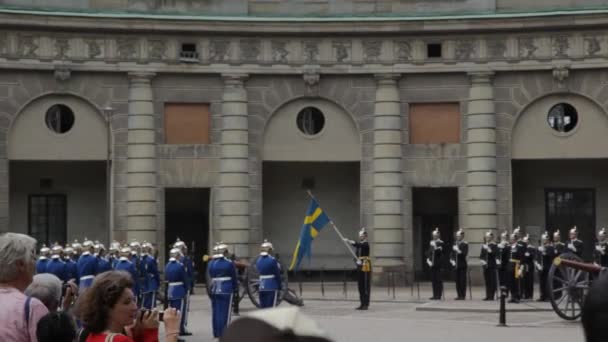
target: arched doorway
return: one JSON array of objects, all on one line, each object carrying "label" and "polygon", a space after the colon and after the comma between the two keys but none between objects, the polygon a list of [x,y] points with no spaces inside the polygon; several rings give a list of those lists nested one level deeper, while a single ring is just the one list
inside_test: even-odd
[{"label": "arched doorway", "polygon": [[23,108],[16,117],[8,134],[8,152],[10,185],[9,204],[10,230],[27,233],[35,237],[40,243],[51,244],[55,242],[64,243],[75,238],[81,240],[85,237],[105,241],[109,239],[109,221],[110,137],[108,124],[97,108],[88,102],[76,96],[64,94],[51,94],[34,99]]},{"label": "arched doorway", "polygon": [[602,108],[594,102],[583,96],[569,93],[548,95],[533,102],[522,111],[517,119],[512,132],[513,216],[514,225],[523,227],[531,234],[533,243],[537,244],[541,233],[547,230],[551,232],[559,230],[563,240],[567,239],[569,229],[576,224],[580,232],[579,236],[585,243],[584,258],[590,261],[592,257],[596,228],[608,222],[608,214],[599,209],[608,206],[608,180],[605,176],[608,171],[608,118]]},{"label": "arched doorway", "polygon": [[[328,100],[317,98],[302,98],[290,102],[279,108],[271,117],[266,125],[262,152],[263,166],[263,237],[271,240],[277,251],[284,261],[290,260],[298,238],[309,200],[305,190],[310,189],[316,196],[324,210],[339,227],[345,235],[355,236],[360,224],[360,170],[361,148],[360,135],[356,124],[350,115],[343,108]],[[312,269],[341,270],[352,265],[352,258],[342,246],[336,234],[327,226],[326,230],[315,239],[311,263],[303,262],[301,269]]]}]

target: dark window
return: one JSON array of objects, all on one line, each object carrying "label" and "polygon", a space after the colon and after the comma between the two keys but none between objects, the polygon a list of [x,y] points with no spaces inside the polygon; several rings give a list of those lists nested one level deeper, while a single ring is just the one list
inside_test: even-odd
[{"label": "dark window", "polygon": [[323,113],[318,109],[314,107],[306,107],[299,112],[297,118],[297,125],[301,132],[307,135],[315,135],[319,133],[323,128],[325,123],[325,119]]},{"label": "dark window", "polygon": [[192,43],[184,43],[181,45],[180,58],[185,59],[198,60],[199,57],[196,44]]},{"label": "dark window", "polygon": [[577,124],[578,120],[578,114],[575,108],[571,105],[567,103],[560,103],[553,106],[549,111],[547,119],[549,126],[555,130],[559,132],[568,132],[575,128]]},{"label": "dark window", "polygon": [[44,195],[30,195],[28,204],[29,222],[28,234],[37,239],[39,243],[43,243],[48,246],[56,242],[65,243],[67,236],[67,204],[65,195]]},{"label": "dark window", "polygon": [[430,58],[441,58],[442,56],[442,44],[440,43],[428,43],[427,46],[427,57]]},{"label": "dark window", "polygon": [[68,132],[72,128],[75,119],[73,111],[65,105],[61,104],[57,104],[52,106],[48,109],[46,113],[45,120],[47,127],[53,131],[60,134]]}]

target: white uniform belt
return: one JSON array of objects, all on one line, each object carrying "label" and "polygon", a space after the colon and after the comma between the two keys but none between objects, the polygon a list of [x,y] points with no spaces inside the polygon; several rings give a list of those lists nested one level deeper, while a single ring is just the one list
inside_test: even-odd
[{"label": "white uniform belt", "polygon": [[80,277],[80,280],[84,280],[93,279],[94,277],[94,275],[88,275],[86,276]]},{"label": "white uniform belt", "polygon": [[271,279],[275,278],[275,275],[260,275],[260,279]]},{"label": "white uniform belt", "polygon": [[169,286],[178,286],[183,285],[183,282],[171,282],[170,281]]},{"label": "white uniform belt", "polygon": [[215,277],[217,278],[212,278],[212,281],[228,281],[233,279],[230,277]]}]

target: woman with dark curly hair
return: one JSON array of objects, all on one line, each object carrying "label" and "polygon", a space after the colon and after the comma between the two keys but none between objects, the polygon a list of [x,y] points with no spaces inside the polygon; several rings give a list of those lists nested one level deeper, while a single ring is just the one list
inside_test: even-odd
[{"label": "woman with dark curly hair", "polygon": [[[130,274],[122,271],[108,271],[97,276],[92,285],[79,299],[76,305],[76,313],[88,335],[85,342],[158,342],[158,314],[156,310],[148,311],[140,315],[132,290],[133,282]],[[164,312],[164,318],[166,337],[165,341],[170,342],[177,341],[179,330],[179,314],[173,309],[169,309]]]}]

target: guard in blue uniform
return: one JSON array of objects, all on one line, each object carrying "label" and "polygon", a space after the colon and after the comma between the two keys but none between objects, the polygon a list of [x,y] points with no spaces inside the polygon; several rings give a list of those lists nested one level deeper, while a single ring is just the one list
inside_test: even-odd
[{"label": "guard in blue uniform", "polygon": [[65,263],[66,267],[66,276],[68,280],[68,281],[72,280],[76,283],[77,283],[78,273],[77,266],[77,262],[73,259],[74,249],[70,246],[71,247],[66,247],[64,250],[64,254],[63,259]]},{"label": "guard in blue uniform", "polygon": [[355,309],[358,310],[368,310],[370,302],[371,284],[371,269],[370,248],[369,244],[367,240],[368,236],[364,227],[363,226],[359,232],[359,241],[357,242],[344,238],[344,240],[352,245],[356,250],[357,259],[355,261],[357,268],[358,287],[360,302],[360,306]]},{"label": "guard in blue uniform", "polygon": [[523,264],[525,249],[525,247],[520,239],[520,230],[518,226],[511,235],[510,257],[507,272],[508,286],[511,297],[509,303],[519,303],[521,290],[521,277],[523,273]]},{"label": "guard in blue uniform", "polygon": [[427,253],[427,257],[426,262],[430,269],[432,285],[433,296],[428,299],[432,300],[440,300],[443,295],[443,282],[441,277],[441,273],[443,252],[444,242],[440,238],[440,233],[437,227],[432,233],[432,238],[429,249]]},{"label": "guard in blue uniform", "polygon": [[[561,235],[559,230],[556,230],[553,235],[553,241],[554,251],[557,257],[564,253],[567,253],[568,251],[566,244],[561,241]],[[553,297],[556,298],[561,298],[562,292],[560,291],[555,291]],[[553,283],[554,288],[559,288],[561,284],[556,278]],[[555,276],[562,277],[560,268],[556,268]]]},{"label": "guard in blue uniform", "polygon": [[194,266],[193,262],[188,255],[187,246],[184,242],[177,238],[175,243],[174,243],[173,247],[180,250],[180,256],[179,260],[185,268],[186,275],[186,279],[185,283],[186,289],[185,306],[183,315],[184,319],[184,334],[188,336],[192,334],[187,330],[188,324],[188,320],[190,304],[190,295],[191,297],[194,281],[193,270]]},{"label": "guard in blue uniform", "polygon": [[170,258],[165,268],[165,278],[168,283],[168,289],[167,294],[170,306],[178,310],[182,313],[180,325],[180,336],[188,335],[185,330],[185,310],[187,289],[186,284],[187,277],[184,265],[179,262],[181,256],[181,252],[177,247],[170,250]]},{"label": "guard in blue uniform", "polygon": [[144,243],[142,246],[141,266],[144,270],[144,285],[142,289],[143,299],[142,307],[150,310],[156,307],[156,292],[158,291],[160,284],[160,280],[157,261],[154,257],[154,249],[151,243]]},{"label": "guard in blue uniform", "polygon": [[77,264],[79,287],[80,290],[83,291],[90,287],[97,272],[97,258],[93,255],[94,249],[94,242],[85,239],[82,246],[83,250],[82,254],[79,259]]},{"label": "guard in blue uniform", "polygon": [[36,273],[38,274],[47,272],[46,271],[46,267],[49,260],[50,255],[51,251],[47,246],[43,244],[42,248],[41,248],[39,253],[40,255],[36,263]]},{"label": "guard in blue uniform", "polygon": [[571,252],[582,258],[583,254],[583,241],[579,240],[578,237],[578,231],[576,226],[575,226],[570,230],[569,235],[570,239],[568,240],[567,245],[567,249]]},{"label": "guard in blue uniform", "polygon": [[256,267],[259,273],[259,299],[261,308],[267,308],[276,306],[282,283],[280,263],[271,255],[273,248],[272,244],[265,240],[261,247],[261,251],[256,263]]},{"label": "guard in blue uniform", "polygon": [[50,260],[46,266],[46,273],[50,273],[56,276],[63,282],[67,282],[69,279],[67,273],[66,264],[62,259],[61,255],[63,251],[63,247],[57,244],[52,248],[52,255]]},{"label": "guard in blue uniform", "polygon": [[450,262],[455,269],[455,282],[457,294],[456,300],[465,300],[466,296],[467,274],[468,263],[467,265],[468,247],[468,243],[464,239],[464,231],[460,228],[456,233],[456,241],[452,247]]},{"label": "guard in blue uniform", "polygon": [[112,269],[115,269],[117,263],[120,257],[119,255],[120,245],[117,241],[113,241],[110,245],[109,249],[108,258],[108,262],[109,262]]},{"label": "guard in blue uniform", "polygon": [[130,258],[132,252],[130,248],[125,246],[121,249],[120,254],[119,260],[116,265],[115,270],[128,272],[130,274],[134,284],[132,290],[136,298],[139,298],[140,289],[137,282],[137,271],[134,264]]},{"label": "guard in blue uniform", "polygon": [[595,247],[595,255],[594,262],[598,265],[604,267],[608,267],[608,246],[607,233],[605,228],[602,228],[598,233],[598,240]]},{"label": "guard in blue uniform", "polygon": [[228,257],[229,254],[227,245],[221,243],[217,246],[217,250],[213,260],[208,266],[208,270],[211,282],[212,321],[213,330],[213,334],[215,338],[221,337],[226,326],[229,324],[231,316],[231,309],[234,291],[238,288],[238,283],[236,269],[234,264]]},{"label": "guard in blue uniform", "polygon": [[494,300],[497,288],[498,273],[497,272],[498,246],[494,240],[494,234],[491,230],[485,233],[484,241],[485,240],[480,252],[480,258],[482,266],[485,283],[486,297],[482,300],[486,301],[490,301]]},{"label": "guard in blue uniform", "polygon": [[112,270],[112,266],[110,262],[107,258],[105,254],[105,247],[102,243],[97,242],[94,247],[95,253],[98,263],[97,274]]},{"label": "guard in blue uniform", "polygon": [[508,282],[507,269],[509,265],[510,250],[509,236],[507,230],[500,234],[500,241],[497,246],[498,248],[497,264],[499,284],[500,288],[506,291],[506,295],[508,296]]},{"label": "guard in blue uniform", "polygon": [[131,251],[131,256],[130,260],[134,265],[136,270],[137,276],[134,280],[139,290],[138,292],[137,299],[138,306],[141,308],[143,301],[141,289],[144,287],[145,271],[144,267],[141,263],[141,245],[138,241],[134,240],[129,244]]},{"label": "guard in blue uniform", "polygon": [[538,247],[536,255],[535,265],[537,270],[540,275],[539,284],[540,293],[540,297],[538,301],[548,301],[550,297],[548,292],[547,283],[549,271],[554,259],[556,256],[555,248],[554,248],[549,232],[546,231],[541,237],[542,245]]},{"label": "guard in blue uniform", "polygon": [[522,298],[530,300],[534,298],[534,280],[535,266],[536,254],[537,248],[530,243],[529,238],[529,234],[526,234],[522,240],[525,247],[524,260],[523,262],[524,266],[524,272],[522,280]]}]

